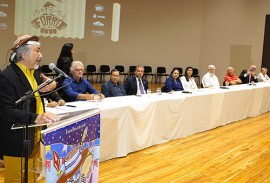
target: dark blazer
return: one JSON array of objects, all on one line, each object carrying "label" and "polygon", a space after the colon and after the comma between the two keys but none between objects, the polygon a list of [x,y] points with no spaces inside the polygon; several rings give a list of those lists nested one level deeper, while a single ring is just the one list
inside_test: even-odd
[{"label": "dark blazer", "polygon": [[[249,83],[249,79],[250,75],[247,75],[245,78],[244,76],[247,72],[247,70],[243,70],[240,75],[239,77],[241,80],[243,84],[248,84]],[[251,81],[250,82],[254,81],[256,84],[258,82],[258,78],[255,79],[254,76],[251,76]]]},{"label": "dark blazer", "polygon": [[[137,85],[136,78],[134,75],[129,77],[126,79],[125,85],[126,93],[128,95],[136,95],[137,93]],[[148,89],[148,81],[146,79],[142,78],[142,81],[145,91]]]},{"label": "dark blazer", "polygon": [[[114,87],[115,85],[111,80],[107,82],[102,85],[101,89],[101,93],[106,97],[116,97],[117,95],[117,94]],[[122,92],[123,96],[127,95],[126,94],[126,92],[124,87],[120,82],[118,85],[120,89]]]},{"label": "dark blazer", "polygon": [[[37,116],[36,111],[36,102],[35,98],[30,98],[30,108],[28,114],[23,108],[23,104],[21,103],[15,106],[14,102],[24,96],[27,91],[33,91],[25,75],[16,64],[13,63],[0,73],[0,121],[1,125],[0,132],[0,154],[6,155],[10,156],[21,157],[23,153],[23,129],[11,130],[11,126],[15,123],[25,124],[27,120],[31,124],[33,124]],[[34,128],[29,128],[29,135],[30,143],[29,154],[31,154],[33,149],[35,130]],[[40,73],[37,69],[34,74],[38,85],[42,83],[40,76]]]}]

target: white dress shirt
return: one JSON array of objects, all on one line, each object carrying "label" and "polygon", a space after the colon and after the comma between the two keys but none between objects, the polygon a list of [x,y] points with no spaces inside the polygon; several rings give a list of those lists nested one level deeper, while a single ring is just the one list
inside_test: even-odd
[{"label": "white dress shirt", "polygon": [[262,73],[259,73],[258,77],[258,81],[261,82],[263,82],[270,81],[270,79],[268,75],[267,74],[263,75]]},{"label": "white dress shirt", "polygon": [[144,93],[141,93],[140,88],[139,84],[140,86],[139,80],[140,79],[135,76],[137,84],[137,95],[140,95],[145,94],[145,89],[144,87],[142,78],[140,78],[142,83],[143,91]]},{"label": "white dress shirt", "polygon": [[218,79],[216,75],[208,72],[208,73],[205,74],[202,79],[202,84],[205,89],[205,87],[209,88],[207,87],[214,88],[219,88],[220,86],[219,80]]},{"label": "white dress shirt", "polygon": [[180,78],[183,88],[185,89],[183,90],[189,91],[198,89],[197,85],[194,78],[192,77],[188,80],[190,81],[187,81],[185,76],[183,76]]}]

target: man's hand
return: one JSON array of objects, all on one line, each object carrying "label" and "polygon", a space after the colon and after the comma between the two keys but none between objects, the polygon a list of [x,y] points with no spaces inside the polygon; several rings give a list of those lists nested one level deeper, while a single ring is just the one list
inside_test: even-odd
[{"label": "man's hand", "polygon": [[61,99],[61,100],[58,101],[59,106],[64,106],[65,105],[65,101]]},{"label": "man's hand", "polygon": [[51,123],[59,121],[60,118],[56,115],[52,113],[48,112],[44,112],[46,113],[40,114],[38,115],[35,121],[36,124],[43,123]]},{"label": "man's hand", "polygon": [[[38,91],[45,93],[43,92],[48,92],[53,90],[57,85],[55,81],[53,81],[53,82],[41,89]],[[42,77],[43,83],[39,85],[39,87],[46,84],[47,81],[52,80],[50,78],[45,76],[45,75],[41,73],[40,75],[41,79]]]}]

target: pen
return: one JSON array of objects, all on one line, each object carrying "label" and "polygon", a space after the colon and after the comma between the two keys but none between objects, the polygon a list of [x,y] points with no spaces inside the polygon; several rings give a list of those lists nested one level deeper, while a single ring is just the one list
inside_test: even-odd
[{"label": "pen", "polygon": [[70,105],[65,105],[68,107],[76,107],[78,106]]}]

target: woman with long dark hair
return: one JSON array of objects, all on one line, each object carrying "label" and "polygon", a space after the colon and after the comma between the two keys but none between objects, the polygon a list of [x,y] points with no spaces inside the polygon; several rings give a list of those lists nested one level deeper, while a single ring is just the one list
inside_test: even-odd
[{"label": "woman with long dark hair", "polygon": [[[74,52],[73,48],[73,44],[71,43],[65,43],[62,48],[58,59],[57,62],[57,67],[61,70],[68,75],[70,75],[70,67],[73,60],[73,52]],[[58,84],[57,88],[62,87],[62,84],[64,80],[64,77],[62,77],[58,80]],[[62,88],[57,91],[59,95],[63,98],[65,97],[65,94]]]},{"label": "woman with long dark hair", "polygon": [[180,78],[180,73],[179,69],[175,68],[171,71],[171,72],[170,76],[167,79],[165,83],[165,87],[164,88],[165,92],[179,91],[183,90],[183,87],[181,82],[179,78]]},{"label": "woman with long dark hair", "polygon": [[70,69],[71,63],[73,60],[73,44],[71,43],[65,43],[62,48],[58,59],[57,62],[57,67],[67,74],[68,75],[70,75]]},{"label": "woman with long dark hair", "polygon": [[190,91],[193,90],[198,89],[197,85],[194,78],[192,77],[193,73],[193,68],[189,66],[189,67],[186,68],[184,76],[183,75],[180,79],[182,83],[184,90]]}]

